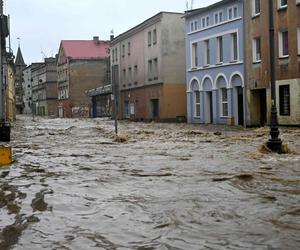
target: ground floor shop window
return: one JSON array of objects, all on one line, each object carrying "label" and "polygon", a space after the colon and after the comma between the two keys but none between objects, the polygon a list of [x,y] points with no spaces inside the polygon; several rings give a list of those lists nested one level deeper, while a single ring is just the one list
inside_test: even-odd
[{"label": "ground floor shop window", "polygon": [[279,86],[279,89],[280,113],[281,116],[290,116],[290,86],[288,85],[281,85],[283,86]]}]

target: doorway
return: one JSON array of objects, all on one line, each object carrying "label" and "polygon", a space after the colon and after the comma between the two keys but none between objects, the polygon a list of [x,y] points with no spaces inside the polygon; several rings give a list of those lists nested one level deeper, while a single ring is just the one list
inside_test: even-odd
[{"label": "doorway", "polygon": [[213,110],[212,106],[213,107],[212,93],[213,92],[210,91],[206,92],[205,111],[205,123],[210,124],[214,123],[213,122]]},{"label": "doorway", "polygon": [[237,97],[238,103],[238,125],[239,125],[243,126],[244,124],[244,101],[243,88],[241,87],[237,87],[237,95],[238,99]]},{"label": "doorway", "polygon": [[151,115],[153,120],[158,120],[159,118],[159,99],[152,99],[151,102]]}]

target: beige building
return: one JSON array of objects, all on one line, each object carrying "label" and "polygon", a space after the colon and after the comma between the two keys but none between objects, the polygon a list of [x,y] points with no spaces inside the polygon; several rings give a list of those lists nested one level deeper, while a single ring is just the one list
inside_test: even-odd
[{"label": "beige building", "polygon": [[185,60],[184,23],[183,14],[177,13],[161,12],[113,39],[111,43],[111,60],[113,80],[113,84],[117,84],[119,92],[119,100],[118,112],[119,118],[126,119],[130,118],[136,120],[153,120],[174,121],[186,117],[186,96],[185,73]]},{"label": "beige building", "polygon": [[56,58],[45,58],[44,63],[38,63],[32,64],[31,74],[32,78],[32,101],[33,111],[35,115],[42,116],[57,116],[57,75]]},{"label": "beige building", "polygon": [[[273,8],[275,27],[275,40],[276,92],[278,119],[279,125],[300,125],[300,17],[300,0],[287,0],[289,1],[274,0],[274,10]],[[268,1],[262,0],[247,0],[245,3],[245,26],[246,42],[245,46],[246,50],[246,73],[248,109],[247,125],[264,125],[270,120],[271,104],[270,72],[269,33],[269,17],[268,13],[269,9]]]}]

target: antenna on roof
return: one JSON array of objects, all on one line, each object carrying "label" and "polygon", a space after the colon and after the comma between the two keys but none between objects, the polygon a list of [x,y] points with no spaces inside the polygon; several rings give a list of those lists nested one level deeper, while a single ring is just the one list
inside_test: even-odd
[{"label": "antenna on roof", "polygon": [[193,9],[194,1],[195,0],[191,0],[191,11]]},{"label": "antenna on roof", "polygon": [[186,9],[188,12],[189,8],[189,4],[188,0],[186,0]]}]

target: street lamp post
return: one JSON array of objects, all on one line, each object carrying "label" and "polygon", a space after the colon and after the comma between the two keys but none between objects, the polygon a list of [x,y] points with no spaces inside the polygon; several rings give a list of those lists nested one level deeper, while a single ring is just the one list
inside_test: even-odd
[{"label": "street lamp post", "polygon": [[267,143],[268,148],[273,151],[278,152],[280,152],[282,147],[282,141],[279,137],[280,133],[278,127],[277,109],[276,104],[276,78],[275,57],[275,36],[274,27],[273,0],[269,0],[269,28],[270,56],[270,64],[271,88],[271,92],[272,106],[271,110],[270,131],[270,138],[268,142]]}]

